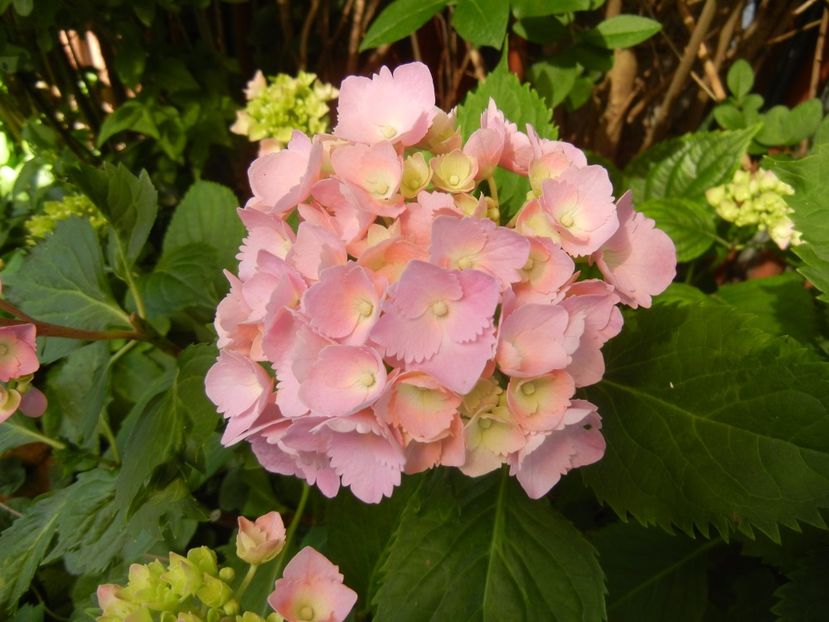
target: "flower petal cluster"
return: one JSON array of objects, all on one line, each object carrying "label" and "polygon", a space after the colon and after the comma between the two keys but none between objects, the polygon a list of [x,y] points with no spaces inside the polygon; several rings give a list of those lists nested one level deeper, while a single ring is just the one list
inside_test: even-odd
[{"label": "flower petal cluster", "polygon": [[753,172],[737,169],[730,183],[710,188],[706,193],[707,201],[713,206],[720,217],[741,227],[754,227],[759,231],[767,231],[768,235],[781,250],[785,250],[790,244],[797,245],[801,243],[801,233],[795,229],[790,216],[793,210],[787,205],[785,197],[794,194],[794,188],[782,181],[771,171],[762,169]]},{"label": "flower petal cluster", "polygon": [[29,417],[40,417],[46,409],[46,396],[32,385],[33,373],[39,369],[36,342],[36,327],[32,324],[27,323],[5,326],[0,326],[0,424],[18,411]]},{"label": "flower petal cluster", "polygon": [[[247,440],[262,465],[272,472],[300,477],[331,497],[344,485],[365,502],[378,502],[400,483],[402,473],[415,473],[440,465],[456,467],[473,477],[507,465],[530,496],[543,496],[568,470],[597,461],[605,451],[597,407],[577,397],[578,389],[600,381],[604,373],[603,345],[622,330],[621,304],[647,307],[675,275],[676,255],[671,240],[633,207],[628,194],[616,200],[606,169],[591,164],[574,145],[540,138],[529,125],[522,131],[490,102],[478,128],[464,144],[453,115],[437,110],[429,68],[415,62],[369,77],[349,77],[342,83],[335,134],[309,137],[297,132],[287,150],[255,160],[250,173],[253,197],[240,213],[249,233],[241,245],[239,276],[228,274],[232,289],[218,307],[215,324],[221,352],[206,381],[207,393],[228,421],[224,444]],[[527,200],[507,226],[498,223],[500,210],[491,175],[500,167],[527,177]],[[294,212],[300,217],[295,234],[285,223]],[[582,277],[586,270],[605,279]],[[320,611],[334,607],[335,596]]]},{"label": "flower petal cluster", "polygon": [[189,550],[184,557],[171,551],[167,565],[157,559],[145,564],[132,564],[129,569],[129,579],[127,585],[103,584],[97,588],[97,598],[101,613],[96,622],[171,620],[189,622],[343,622],[356,602],[358,594],[343,584],[343,576],[335,565],[311,547],[305,547],[286,565],[282,578],[276,581],[268,602],[275,611],[266,617],[248,611],[240,612],[239,599],[248,586],[257,566],[274,558],[285,545],[285,531],[281,517],[277,512],[271,512],[252,521],[240,516],[236,547],[240,558],[252,567],[241,581],[231,567],[220,567],[215,550],[204,546]]},{"label": "flower petal cluster", "polygon": [[326,131],[328,127],[329,102],[337,97],[338,91],[330,85],[319,81],[315,74],[301,71],[294,77],[287,74],[279,74],[267,79],[261,71],[257,72],[249,82],[245,91],[247,106],[242,110],[237,111],[237,118],[231,129],[234,133],[247,136],[251,141],[260,141],[260,155],[278,150],[291,140],[294,129],[313,134]]}]

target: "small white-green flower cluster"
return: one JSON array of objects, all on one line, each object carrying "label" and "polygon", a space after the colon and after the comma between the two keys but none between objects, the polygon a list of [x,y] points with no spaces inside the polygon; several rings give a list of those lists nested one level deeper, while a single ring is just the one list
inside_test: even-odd
[{"label": "small white-green flower cluster", "polygon": [[54,231],[58,223],[73,216],[87,219],[96,231],[100,231],[106,224],[106,220],[98,209],[89,198],[83,195],[69,195],[58,201],[48,201],[43,204],[43,213],[34,215],[26,221],[25,226],[27,233],[26,243],[31,246],[37,244],[40,240],[44,239]]},{"label": "small white-green flower cluster", "polygon": [[706,193],[706,198],[721,218],[738,226],[754,226],[760,231],[767,231],[770,238],[782,249],[800,243],[800,232],[796,231],[789,215],[792,211],[785,201],[785,196],[794,194],[794,189],[782,181],[771,171],[759,169],[754,173],[738,169],[730,183],[711,188]]},{"label": "small white-green flower cluster", "polygon": [[308,135],[327,132],[328,128],[328,102],[338,97],[338,90],[332,86],[317,80],[316,74],[300,71],[296,77],[281,73],[267,80],[260,70],[248,84],[245,92],[248,103],[244,109],[237,111],[237,119],[231,129],[234,133],[248,136],[251,141],[262,141],[262,152],[279,150],[289,141],[294,130],[299,130]]}]

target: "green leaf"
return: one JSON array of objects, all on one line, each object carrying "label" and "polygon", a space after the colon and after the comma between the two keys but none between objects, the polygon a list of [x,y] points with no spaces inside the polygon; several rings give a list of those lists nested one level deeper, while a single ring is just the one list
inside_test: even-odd
[{"label": "green leaf", "polygon": [[8,289],[7,296],[24,311],[40,320],[80,329],[100,330],[112,327],[127,328],[131,326],[128,316],[117,304],[113,298],[104,274],[104,263],[97,237],[89,222],[76,218],[71,218],[59,223],[51,236],[33,249],[19,270],[4,277],[4,284]]},{"label": "green leaf", "polygon": [[65,489],[41,496],[22,516],[16,519],[12,525],[0,534],[0,609],[11,611],[22,594],[28,589],[37,568],[45,556],[56,533],[61,515],[68,501],[68,496]]},{"label": "green leaf", "polygon": [[822,292],[820,299],[829,302],[829,240],[829,221],[826,217],[829,204],[825,187],[827,171],[829,171],[829,144],[820,146],[809,155],[799,160],[786,161],[769,159],[763,161],[764,166],[771,169],[780,179],[795,188],[795,194],[786,197],[786,202],[795,211],[792,215],[796,230],[801,232],[803,243],[791,248],[805,262],[797,269]]},{"label": "green leaf", "polygon": [[394,42],[416,31],[447,5],[449,0],[395,0],[380,13],[369,28],[360,45],[360,52]]},{"label": "green leaf", "polygon": [[740,100],[751,92],[754,82],[754,73],[750,64],[745,59],[737,59],[731,66],[728,71],[726,80],[729,90],[736,99]]},{"label": "green leaf", "polygon": [[669,235],[675,244],[677,252],[677,261],[686,262],[703,255],[717,238],[714,212],[703,202],[673,197],[664,199],[653,199],[636,205],[635,209],[656,220],[656,226]]},{"label": "green leaf", "polygon": [[529,41],[543,44],[558,41],[568,33],[566,27],[562,24],[560,20],[553,16],[547,16],[543,17],[528,17],[515,22],[512,28],[514,33],[523,38]]},{"label": "green leaf", "polygon": [[729,130],[736,130],[745,128],[747,124],[743,113],[733,105],[728,103],[724,103],[715,107],[713,111],[713,115],[718,124],[724,129]]},{"label": "green leaf", "polygon": [[527,77],[533,86],[545,99],[550,108],[554,108],[566,99],[573,87],[578,76],[582,70],[577,66],[558,66],[549,61],[544,61],[533,64],[530,68]]},{"label": "green leaf", "polygon": [[695,541],[683,536],[672,536],[658,530],[645,528],[634,524],[615,523],[600,530],[590,542],[597,548],[608,585],[607,609],[608,619],[618,622],[639,622],[653,620],[670,620],[674,622],[697,622],[702,620],[707,604],[706,556],[713,544]]},{"label": "green leaf", "polygon": [[42,563],[48,563],[64,557],[67,568],[72,574],[100,573],[109,565],[120,550],[126,533],[126,522],[118,516],[118,508],[113,502],[118,472],[98,468],[79,475],[77,481],[64,490],[70,499],[60,517],[57,543]]},{"label": "green leaf", "polygon": [[823,114],[822,104],[819,99],[814,98],[800,104],[791,110],[784,106],[774,106],[763,117],[763,127],[756,137],[757,142],[765,146],[789,146],[794,145],[814,134],[819,127]]},{"label": "green leaf", "polygon": [[623,14],[612,17],[601,22],[594,28],[584,33],[584,39],[589,43],[610,49],[628,48],[636,45],[650,38],[661,30],[661,24],[655,20],[635,15],[627,15]]},{"label": "green leaf", "polygon": [[827,610],[829,606],[829,592],[825,589],[829,582],[829,548],[823,547],[812,552],[792,571],[786,575],[791,580],[779,588],[774,595],[780,600],[772,610],[778,617],[778,622],[819,622],[825,619]]},{"label": "green leaf", "polygon": [[131,269],[146,242],[157,214],[157,193],[146,171],[142,170],[138,178],[121,164],[115,166],[106,163],[102,168],[96,168],[83,164],[71,174],[73,179],[84,191],[110,223],[114,235],[110,234],[110,258],[117,273],[123,274]]},{"label": "green leaf", "polygon": [[152,111],[144,102],[133,99],[125,103],[108,115],[102,124],[95,144],[100,148],[110,137],[125,131],[130,131],[149,136],[157,140],[160,138],[159,130],[153,118]]},{"label": "green leaf", "polygon": [[509,14],[509,3],[502,0],[458,0],[452,16],[452,25],[461,37],[476,46],[490,46],[500,50],[504,42]]},{"label": "green leaf", "polygon": [[201,243],[209,245],[216,251],[216,263],[215,267],[217,274],[223,268],[234,270],[237,262],[235,258],[245,231],[236,211],[239,201],[230,189],[219,184],[207,181],[198,181],[191,186],[176,209],[166,232],[163,245],[163,256],[192,243]]},{"label": "green leaf", "polygon": [[531,124],[542,138],[556,138],[557,132],[551,120],[552,113],[540,96],[526,84],[521,84],[516,76],[508,70],[504,59],[473,92],[468,93],[463,103],[459,108],[457,116],[459,125],[465,138],[480,127],[480,116],[487,107],[491,97],[507,119],[517,124],[519,130],[524,131],[526,124]]},{"label": "green leaf", "polygon": [[576,11],[584,11],[592,9],[590,0],[511,0],[510,4],[514,16],[518,19],[522,19],[528,17],[537,17],[571,12]]},{"label": "green leaf", "polygon": [[121,443],[124,459],[118,478],[115,504],[122,508],[128,508],[158,466],[174,460],[184,450],[186,442],[200,447],[215,429],[220,418],[204,394],[204,377],[208,368],[215,360],[215,351],[211,346],[195,345],[187,348],[178,358],[178,369],[174,379],[168,376],[149,388],[145,399],[138,403],[129,417],[135,421],[125,441]]},{"label": "green leaf", "polygon": [[370,600],[377,577],[378,567],[383,560],[382,555],[405,507],[408,500],[417,488],[421,478],[410,476],[404,478],[401,486],[396,489],[392,497],[384,499],[378,504],[365,504],[351,495],[340,494],[330,501],[326,508],[326,518],[328,533],[328,542],[325,552],[328,557],[335,560],[345,577],[345,583]]},{"label": "green leaf", "polygon": [[570,620],[598,621],[604,618],[604,579],[593,549],[580,533],[545,502],[533,502],[504,471],[482,478],[470,479],[443,471],[426,478],[408,502],[389,548],[380,587],[375,597],[376,621],[415,622],[427,620],[505,621]]},{"label": "green leaf", "polygon": [[17,14],[23,17],[26,17],[30,15],[34,7],[34,0],[13,0],[13,5],[15,10]]},{"label": "green leaf", "polygon": [[31,419],[21,414],[17,414],[6,420],[0,427],[0,455],[8,450],[30,443],[37,442],[37,437],[29,433],[32,432],[38,434]]},{"label": "green leaf", "polygon": [[141,278],[139,284],[149,317],[154,318],[190,308],[208,312],[214,311],[220,297],[220,291],[217,285],[222,279],[215,250],[211,247],[201,243],[183,245],[162,256],[152,273]]},{"label": "green leaf", "polygon": [[106,342],[101,341],[90,344],[72,352],[59,367],[50,370],[48,384],[49,403],[58,406],[61,414],[61,427],[66,437],[78,445],[94,445],[97,439],[94,435],[101,413],[104,409],[108,400],[109,374],[109,349]]},{"label": "green leaf", "polygon": [[692,533],[695,527],[706,536],[712,527],[726,538],[735,528],[751,536],[754,527],[777,541],[780,524],[795,529],[800,521],[822,527],[826,526],[819,510],[829,505],[829,363],[789,339],[774,337],[747,326],[744,318],[729,308],[716,305],[659,306],[627,316],[624,331],[605,348],[607,370],[604,381],[588,390],[588,398],[599,406],[608,450],[599,463],[583,470],[584,477],[599,497],[622,516],[633,515],[641,522]]},{"label": "green leaf", "polygon": [[778,335],[788,335],[807,345],[813,343],[818,330],[818,319],[812,296],[804,285],[802,277],[792,271],[781,275],[724,285],[713,295],[741,312],[754,315],[757,319],[752,325],[771,334]]},{"label": "green leaf", "polygon": [[633,192],[636,203],[645,199],[669,197],[693,198],[702,197],[708,188],[730,181],[758,128],[753,127],[742,130],[690,134],[656,147],[655,158],[649,156],[650,150],[631,163],[629,170],[641,170],[646,162],[651,165],[643,167],[647,171],[643,187]]}]

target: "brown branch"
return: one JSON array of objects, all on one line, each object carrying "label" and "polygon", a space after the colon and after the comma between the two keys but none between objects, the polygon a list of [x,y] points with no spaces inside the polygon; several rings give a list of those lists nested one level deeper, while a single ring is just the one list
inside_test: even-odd
[{"label": "brown branch", "polygon": [[365,0],[355,0],[352,17],[352,24],[349,36],[348,48],[347,73],[352,75],[356,71],[359,59],[359,46],[362,35],[363,17],[365,6]]},{"label": "brown branch", "polygon": [[719,72],[722,66],[731,45],[733,36],[736,31],[743,13],[745,0],[740,0],[733,8],[722,28],[719,35],[713,61],[715,69]]},{"label": "brown branch", "polygon": [[661,104],[651,125],[648,129],[642,146],[643,150],[650,146],[661,134],[668,119],[674,102],[680,93],[691,71],[692,66],[697,56],[699,47],[709,28],[716,11],[716,0],[706,0],[699,18],[677,68],[669,85],[668,90]]},{"label": "brown branch", "polygon": [[815,49],[813,61],[808,95],[809,99],[816,98],[819,84],[821,70],[823,63],[823,55],[827,34],[827,30],[829,30],[829,7],[824,7],[820,23],[820,27]]},{"label": "brown branch", "polygon": [[308,43],[312,26],[320,6],[320,0],[311,0],[310,7],[303,23],[300,39],[299,50],[298,68],[305,71],[307,64]]}]

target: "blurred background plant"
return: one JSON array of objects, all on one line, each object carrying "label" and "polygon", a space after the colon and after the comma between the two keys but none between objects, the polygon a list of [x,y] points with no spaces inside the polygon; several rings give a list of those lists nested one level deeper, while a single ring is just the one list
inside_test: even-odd
[{"label": "blurred background plant", "polygon": [[[663,319],[671,356],[693,358],[701,341],[716,343],[703,361],[709,385],[733,371],[734,381],[717,394],[722,402],[739,403],[776,378],[813,387],[799,406],[763,404],[739,421],[718,421],[708,445],[685,447],[704,412],[677,442],[644,404],[604,388],[605,433],[615,453],[583,476],[567,478],[549,497],[602,554],[610,620],[774,619],[807,619],[798,604],[818,602],[829,575],[820,507],[825,507],[829,434],[816,411],[826,412],[827,311],[829,236],[825,207],[829,121],[829,4],[819,0],[0,0],[0,239],[5,305],[68,330],[65,336],[39,339],[49,409],[38,422],[16,415],[0,428],[0,605],[10,620],[90,620],[97,614],[92,596],[98,583],[126,581],[127,566],[190,547],[228,542],[236,513],[261,514],[277,508],[291,518],[300,541],[332,554],[361,596],[353,619],[364,620],[396,603],[379,593],[399,522],[417,533],[412,517],[431,492],[445,504],[474,501],[409,478],[391,500],[371,509],[342,495],[330,502],[288,478],[269,478],[243,445],[230,452],[219,446],[221,420],[203,394],[203,375],[215,357],[212,313],[228,287],[220,270],[233,267],[243,229],[233,210],[248,198],[247,168],[258,152],[284,144],[294,127],[311,134],[333,126],[336,88],[344,76],[420,59],[432,69],[440,108],[459,106],[460,127],[466,134],[490,95],[520,123],[537,114],[549,131],[580,146],[610,170],[618,194],[631,187],[637,209],[656,220],[677,244],[680,274],[645,328]],[[803,468],[778,487],[774,476],[733,475],[740,486],[760,486],[751,498],[720,490],[704,496],[719,465],[703,461],[714,446],[735,471],[761,453]],[[655,395],[675,413],[694,413],[701,398],[670,391],[680,376],[656,383],[661,368],[691,373],[684,360],[657,368],[635,359],[639,395]],[[473,534],[475,550],[501,550],[464,508],[456,508],[457,532]],[[620,338],[618,368],[650,333],[633,321]],[[263,566],[241,607],[264,603],[276,569]],[[516,497],[516,508],[536,515],[554,536],[563,522]],[[706,476],[657,489],[654,478],[664,470]],[[691,534],[695,539],[619,522],[617,514]],[[623,404],[632,429],[613,427],[616,401]],[[774,506],[788,485],[801,496]],[[687,505],[669,497],[678,489],[690,495]],[[509,181],[499,182],[505,205],[510,199]],[[685,608],[676,608],[673,589],[681,590]],[[562,530],[562,544],[580,538]],[[588,577],[598,564],[572,573]],[[802,497],[807,509],[789,515]],[[627,472],[643,474],[628,486]],[[735,364],[723,352],[743,354]]]}]

